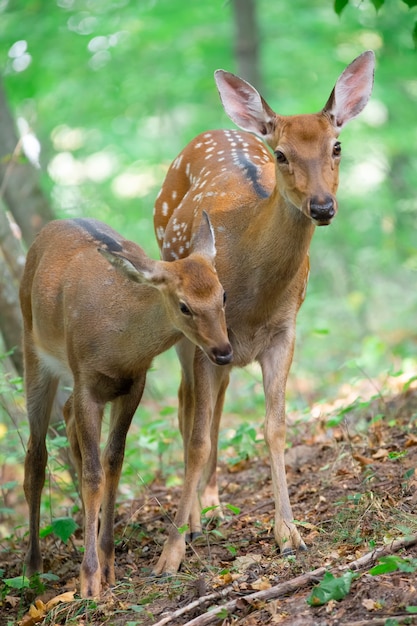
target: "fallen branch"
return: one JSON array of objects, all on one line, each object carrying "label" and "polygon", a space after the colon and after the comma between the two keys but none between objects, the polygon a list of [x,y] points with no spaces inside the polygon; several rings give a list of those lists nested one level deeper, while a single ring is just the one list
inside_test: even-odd
[{"label": "fallen branch", "polygon": [[166,616],[152,626],[163,626],[168,623],[175,620],[179,617],[197,608],[202,605],[227,596],[233,589],[232,585],[228,587],[221,590],[201,597],[185,606]]},{"label": "fallen branch", "polygon": [[384,617],[379,618],[375,618],[368,620],[361,620],[353,622],[349,622],[344,625],[346,626],[385,626],[389,618],[395,621],[396,624],[415,624],[417,620],[417,616],[409,614],[401,614],[399,615],[388,615]]},{"label": "fallen branch", "polygon": [[[229,612],[235,609],[237,604],[241,602],[248,603],[255,601],[264,601],[284,596],[310,584],[325,573],[326,568],[322,567],[301,575],[288,581],[279,584],[267,589],[234,599],[199,616],[186,623],[185,626],[204,626],[218,620],[217,615],[225,611]],[[186,606],[155,624],[152,626],[162,626],[207,601],[210,601],[212,596],[217,594],[210,594]],[[227,591],[229,593],[230,587]]]},{"label": "fallen branch", "polygon": [[417,534],[416,534],[396,540],[394,540],[385,546],[376,549],[366,554],[355,561],[354,561],[349,564],[339,567],[339,569],[346,570],[346,569],[357,570],[374,562],[381,556],[397,552],[402,548],[409,547],[417,543]]},{"label": "fallen branch", "polygon": [[[233,612],[243,604],[266,601],[279,598],[290,594],[315,582],[327,571],[326,567],[321,567],[264,590],[236,598],[214,608],[202,614],[187,622],[184,626],[206,626],[218,620],[220,614]],[[388,545],[375,549],[349,564],[330,569],[334,574],[342,570],[351,570],[356,571],[369,565],[374,564],[379,557],[397,552],[402,548],[409,547],[417,543],[417,534],[396,540]],[[216,592],[200,598],[165,617],[153,626],[163,626],[202,605],[225,596],[234,591],[234,587],[229,587],[220,592]],[[381,626],[385,623],[385,619],[381,621],[377,619],[370,622],[353,622],[348,626],[361,626],[367,624],[374,626]]]}]

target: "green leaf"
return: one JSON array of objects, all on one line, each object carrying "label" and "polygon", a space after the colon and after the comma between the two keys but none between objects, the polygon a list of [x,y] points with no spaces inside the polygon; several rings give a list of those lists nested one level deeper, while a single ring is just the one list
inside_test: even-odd
[{"label": "green leaf", "polygon": [[411,559],[405,559],[399,556],[395,555],[389,555],[378,558],[379,564],[369,570],[369,574],[375,576],[392,572],[399,570],[405,572],[414,573],[417,569],[417,559],[409,560]]},{"label": "green leaf", "polygon": [[413,7],[417,6],[417,0],[403,0],[403,1],[409,8],[413,8]]},{"label": "green leaf", "polygon": [[53,533],[54,534],[65,543],[67,542],[69,538],[78,528],[78,526],[74,520],[70,517],[64,517],[60,518],[57,518],[52,521],[52,524],[45,527],[40,531],[40,537],[44,538],[48,536]]},{"label": "green leaf", "polygon": [[407,605],[406,610],[408,613],[417,614],[417,606],[408,606]]},{"label": "green leaf", "polygon": [[349,0],[335,0],[334,5],[334,9],[337,15],[340,15],[348,3]]},{"label": "green leaf", "polygon": [[383,6],[384,2],[384,0],[371,0],[372,3],[376,10],[377,11]]},{"label": "green leaf", "polygon": [[52,521],[52,532],[60,539],[65,543],[67,542],[69,538],[78,528],[78,526],[74,520],[70,517],[64,517],[60,518],[57,518]]},{"label": "green leaf", "polygon": [[231,504],[226,504],[226,508],[234,514],[237,515],[240,513],[241,509],[238,507]]},{"label": "green leaf", "polygon": [[188,524],[184,524],[184,525],[178,528],[178,532],[181,534],[182,534],[186,533],[189,529],[189,525]]},{"label": "green leaf", "polygon": [[417,48],[417,20],[414,25],[414,27],[412,32],[412,36],[415,48]]},{"label": "green leaf", "polygon": [[22,589],[27,588],[30,586],[30,582],[28,578],[24,576],[19,576],[17,577],[5,579],[2,581],[9,587],[15,589]]},{"label": "green leaf", "polygon": [[208,513],[215,510],[219,509],[219,505],[210,505],[212,506],[208,506],[202,509],[201,514],[203,517]]},{"label": "green leaf", "polygon": [[307,603],[313,606],[319,606],[325,604],[331,600],[341,600],[349,593],[350,589],[351,583],[355,576],[353,572],[349,570],[340,577],[335,577],[331,572],[326,572],[321,582],[315,587],[313,589],[310,595],[307,599]]}]

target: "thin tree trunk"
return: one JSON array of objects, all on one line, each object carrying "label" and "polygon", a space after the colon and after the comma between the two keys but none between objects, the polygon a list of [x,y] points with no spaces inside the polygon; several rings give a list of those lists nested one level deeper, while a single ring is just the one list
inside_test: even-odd
[{"label": "thin tree trunk", "polygon": [[23,377],[23,357],[21,345],[22,317],[19,303],[17,283],[12,274],[9,266],[1,252],[0,255],[0,326],[6,350],[11,352],[10,357],[18,374]]},{"label": "thin tree trunk", "polygon": [[19,227],[15,224],[13,219],[0,198],[0,247],[3,253],[4,257],[15,280],[19,282],[22,276],[25,263],[25,251],[23,246]]},{"label": "thin tree trunk", "polygon": [[21,230],[23,238],[27,246],[31,244],[39,230],[49,221],[55,218],[52,209],[39,184],[39,177],[37,171],[26,159],[22,154],[20,142],[16,134],[14,121],[8,106],[5,92],[0,78],[0,195],[4,200],[18,225]]},{"label": "thin tree trunk", "polygon": [[262,92],[261,78],[259,66],[259,29],[256,14],[256,0],[232,0],[234,13],[235,29],[235,52],[239,75],[250,83],[257,89]]}]

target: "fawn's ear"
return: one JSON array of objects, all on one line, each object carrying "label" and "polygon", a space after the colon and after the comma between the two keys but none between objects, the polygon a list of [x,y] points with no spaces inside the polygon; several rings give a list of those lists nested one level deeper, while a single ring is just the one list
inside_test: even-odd
[{"label": "fawn's ear", "polygon": [[158,275],[158,270],[159,262],[149,258],[142,250],[136,254],[129,253],[125,251],[119,252],[111,251],[105,248],[98,248],[98,252],[105,258],[124,276],[135,282],[155,286],[155,280]]},{"label": "fawn's ear", "polygon": [[206,211],[203,210],[200,224],[198,229],[193,236],[191,242],[191,252],[194,253],[200,254],[212,262],[214,261],[216,254],[215,238],[214,231],[212,227],[210,219]]},{"label": "fawn's ear", "polygon": [[373,86],[375,62],[375,54],[370,50],[363,53],[358,57],[346,68],[337,81],[335,86],[323,110],[330,117],[335,128],[339,130],[349,121],[360,113],[367,103],[371,94]]},{"label": "fawn's ear", "polygon": [[265,140],[272,135],[276,124],[276,115],[266,102],[254,87],[244,80],[229,72],[220,69],[215,71],[215,79],[222,103],[225,111],[232,121],[243,130],[255,133],[256,135]]}]

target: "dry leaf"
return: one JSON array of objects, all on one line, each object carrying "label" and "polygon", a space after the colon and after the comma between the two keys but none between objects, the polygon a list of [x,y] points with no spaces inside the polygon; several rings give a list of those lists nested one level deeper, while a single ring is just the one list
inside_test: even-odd
[{"label": "dry leaf", "polygon": [[240,575],[241,574],[228,572],[224,574],[219,576],[218,578],[220,582],[220,584],[225,585],[230,584],[234,581],[238,579]]},{"label": "dry leaf", "polygon": [[376,460],[386,458],[389,456],[388,450],[381,448],[379,450],[372,455],[372,458]]},{"label": "dry leaf", "polygon": [[405,443],[405,448],[411,447],[417,445],[417,435],[411,434],[409,434],[407,439]]},{"label": "dry leaf", "polygon": [[46,611],[48,611],[52,608],[59,603],[61,603],[70,602],[74,600],[75,591],[68,591],[56,596],[47,602],[46,607]]},{"label": "dry leaf", "polygon": [[261,577],[249,585],[253,590],[260,591],[268,589],[271,587],[270,581],[265,577]]},{"label": "dry leaf", "polygon": [[371,465],[373,463],[373,459],[357,454],[353,454],[353,458],[360,463],[361,467],[363,468],[367,466],[367,465]]},{"label": "dry leaf", "polygon": [[19,626],[33,626],[38,623],[42,621],[46,614],[46,605],[39,599],[34,602],[36,603],[31,605],[28,612],[22,619],[19,623]]},{"label": "dry leaf", "polygon": [[4,601],[13,608],[19,605],[20,601],[21,601],[19,597],[12,596],[6,595]]},{"label": "dry leaf", "polygon": [[236,567],[242,571],[253,565],[261,562],[264,556],[260,554],[248,554],[246,555],[237,557],[233,563]]},{"label": "dry leaf", "polygon": [[364,598],[361,605],[369,611],[373,611],[378,609],[379,608],[379,604],[377,604],[374,600],[369,598]]},{"label": "dry leaf", "polygon": [[248,467],[249,462],[248,459],[243,459],[232,465],[228,465],[227,470],[229,474],[238,473],[244,470]]}]

